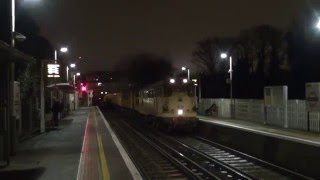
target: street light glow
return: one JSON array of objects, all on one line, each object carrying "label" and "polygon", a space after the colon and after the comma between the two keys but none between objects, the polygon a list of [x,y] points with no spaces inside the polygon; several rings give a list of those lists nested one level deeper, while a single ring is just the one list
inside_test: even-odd
[{"label": "street light glow", "polygon": [[62,47],[60,50],[60,52],[66,53],[67,51],[68,53],[68,48],[66,47]]},{"label": "street light glow", "polygon": [[70,65],[71,68],[75,68],[76,66],[77,65],[73,63],[71,64]]},{"label": "street light glow", "polygon": [[319,18],[317,23],[316,28],[320,29],[320,18]]},{"label": "street light glow", "polygon": [[187,83],[188,81],[188,79],[183,79],[183,83]]},{"label": "street light glow", "polygon": [[170,81],[171,84],[174,84],[175,83],[175,79],[171,78]]},{"label": "street light glow", "polygon": [[187,68],[183,66],[181,69],[183,71],[185,71]]},{"label": "street light glow", "polygon": [[80,76],[81,75],[78,71],[76,74],[76,76]]},{"label": "street light glow", "polygon": [[220,57],[223,59],[226,59],[227,58],[227,54],[225,53],[221,53]]}]

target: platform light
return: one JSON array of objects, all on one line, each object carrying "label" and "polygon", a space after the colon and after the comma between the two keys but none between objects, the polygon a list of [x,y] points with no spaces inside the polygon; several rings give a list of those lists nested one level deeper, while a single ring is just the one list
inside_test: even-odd
[{"label": "platform light", "polygon": [[175,79],[171,78],[170,81],[171,84],[174,84],[175,83]]},{"label": "platform light", "polygon": [[184,71],[187,69],[186,67],[182,67],[181,70]]},{"label": "platform light", "polygon": [[77,64],[74,63],[70,64],[71,69],[72,68],[75,68],[77,66],[75,65]]},{"label": "platform light", "polygon": [[220,57],[223,59],[226,59],[227,58],[227,54],[225,53],[221,53]]},{"label": "platform light", "polygon": [[100,82],[97,83],[98,86],[102,86],[102,83]]},{"label": "platform light", "polygon": [[103,94],[103,92],[100,93]]},{"label": "platform light", "polygon": [[62,53],[68,52],[68,48],[66,47],[62,47],[61,49],[60,47],[60,52],[64,52]]},{"label": "platform light", "polygon": [[195,82],[194,86],[198,86],[197,82],[196,84]]},{"label": "platform light", "polygon": [[197,81],[197,79],[192,79],[192,81],[196,83]]},{"label": "platform light", "polygon": [[76,74],[76,76],[80,76],[81,75],[78,71]]},{"label": "platform light", "polygon": [[178,109],[177,113],[179,114],[177,115],[183,115],[183,109]]},{"label": "platform light", "polygon": [[105,94],[108,94],[108,92],[105,92]]},{"label": "platform light", "polygon": [[316,26],[319,30],[320,28],[320,18],[319,18]]},{"label": "platform light", "polygon": [[183,79],[183,83],[187,83],[188,81],[188,79]]}]

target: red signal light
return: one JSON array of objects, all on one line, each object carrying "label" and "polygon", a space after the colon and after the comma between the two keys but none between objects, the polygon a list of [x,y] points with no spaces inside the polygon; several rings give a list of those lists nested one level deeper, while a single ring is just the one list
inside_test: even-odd
[{"label": "red signal light", "polygon": [[81,89],[83,91],[87,91],[87,87],[86,86],[82,86]]}]

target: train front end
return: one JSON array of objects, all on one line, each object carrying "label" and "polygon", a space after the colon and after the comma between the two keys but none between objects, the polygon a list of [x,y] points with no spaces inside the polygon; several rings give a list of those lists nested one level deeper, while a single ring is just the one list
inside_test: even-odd
[{"label": "train front end", "polygon": [[198,121],[197,114],[197,98],[195,92],[195,88],[193,84],[184,79],[180,82],[171,82],[165,89],[167,95],[163,102],[163,107],[162,105],[163,111],[162,116],[166,122],[173,128],[192,128],[196,126]]}]

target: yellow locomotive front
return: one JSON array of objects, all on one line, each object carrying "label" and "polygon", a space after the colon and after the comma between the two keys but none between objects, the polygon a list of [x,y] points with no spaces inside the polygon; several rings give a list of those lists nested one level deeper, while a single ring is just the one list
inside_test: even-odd
[{"label": "yellow locomotive front", "polygon": [[194,91],[194,87],[192,83],[188,81],[182,80],[180,81],[171,79],[169,82],[165,81],[159,82],[155,84],[141,90],[140,91],[136,98],[135,109],[141,114],[148,116],[151,120],[153,124],[157,124],[161,123],[171,128],[187,128],[196,126],[197,121],[196,102],[196,97]]},{"label": "yellow locomotive front", "polygon": [[196,98],[197,100],[195,93],[193,84],[188,82],[184,79],[179,82],[174,81],[173,82],[171,78],[171,82],[164,87],[164,96],[162,102],[162,112],[160,115],[168,123],[174,128],[192,127],[196,125],[198,118],[197,119]]}]

